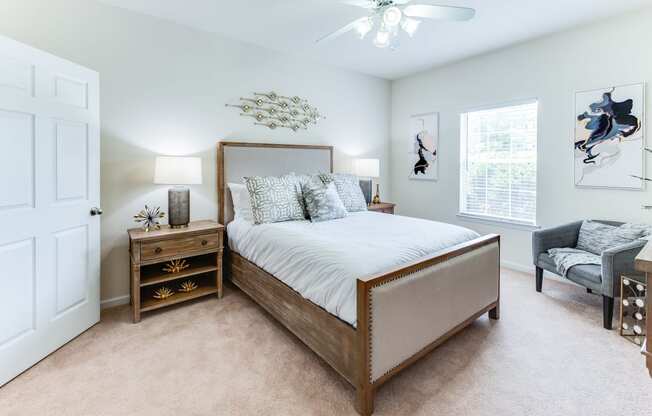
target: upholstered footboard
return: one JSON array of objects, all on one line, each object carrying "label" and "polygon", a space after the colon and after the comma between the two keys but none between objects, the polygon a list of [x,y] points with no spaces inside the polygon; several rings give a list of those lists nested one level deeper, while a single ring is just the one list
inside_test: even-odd
[{"label": "upholstered footboard", "polygon": [[431,257],[382,275],[361,279],[357,281],[359,359],[358,410],[363,415],[372,414],[374,390],[389,378],[433,349],[484,313],[489,312],[491,318],[498,319],[499,297],[499,235],[488,235],[448,249]]}]

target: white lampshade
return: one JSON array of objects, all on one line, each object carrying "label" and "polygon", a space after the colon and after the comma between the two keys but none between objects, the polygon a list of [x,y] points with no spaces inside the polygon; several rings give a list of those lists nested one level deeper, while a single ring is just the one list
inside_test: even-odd
[{"label": "white lampshade", "polygon": [[157,156],[155,163],[154,184],[182,185],[202,184],[202,171],[201,158],[197,157]]},{"label": "white lampshade", "polygon": [[353,164],[353,171],[356,176],[363,177],[376,178],[380,176],[380,163],[379,159],[354,159]]}]

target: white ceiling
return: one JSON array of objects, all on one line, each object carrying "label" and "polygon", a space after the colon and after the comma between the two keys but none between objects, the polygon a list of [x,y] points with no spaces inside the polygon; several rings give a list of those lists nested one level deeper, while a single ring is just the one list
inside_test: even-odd
[{"label": "white ceiling", "polygon": [[438,4],[472,7],[477,11],[475,18],[467,22],[425,21],[412,40],[403,33],[398,50],[378,49],[373,46],[370,38],[361,41],[351,32],[327,44],[315,44],[315,40],[365,14],[364,9],[339,3],[334,0],[100,0],[106,3],[166,19],[203,30],[223,34],[233,38],[282,52],[289,53],[356,71],[389,79],[396,79],[429,68],[586,23],[647,6],[652,6],[652,0],[442,0]]}]

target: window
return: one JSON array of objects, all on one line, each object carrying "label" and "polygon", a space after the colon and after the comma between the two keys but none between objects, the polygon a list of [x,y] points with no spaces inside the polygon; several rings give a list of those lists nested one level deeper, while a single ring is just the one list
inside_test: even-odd
[{"label": "window", "polygon": [[501,221],[529,225],[534,225],[536,220],[537,111],[538,107],[536,100],[516,105],[500,107],[465,113],[461,115],[461,151],[460,214]]}]

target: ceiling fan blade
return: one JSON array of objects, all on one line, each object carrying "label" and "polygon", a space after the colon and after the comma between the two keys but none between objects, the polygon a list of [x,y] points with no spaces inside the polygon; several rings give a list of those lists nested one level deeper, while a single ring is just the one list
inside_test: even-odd
[{"label": "ceiling fan blade", "polygon": [[418,4],[406,6],[403,12],[409,17],[424,18],[443,20],[453,20],[462,21],[469,20],[475,16],[475,10],[471,8],[449,6],[429,5]]},{"label": "ceiling fan blade", "polygon": [[367,17],[364,17],[357,19],[350,23],[337,30],[318,39],[315,43],[321,43],[330,41],[354,29],[358,23],[369,18]]},{"label": "ceiling fan blade", "polygon": [[371,0],[339,0],[340,3],[349,5],[363,8],[367,9],[371,9],[375,7],[375,3]]}]

